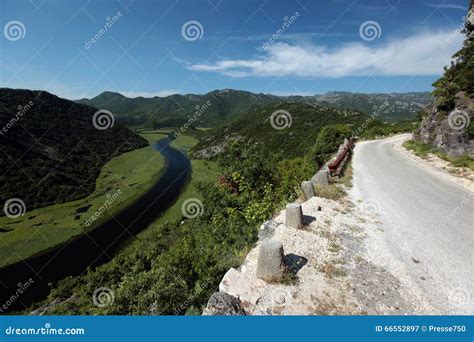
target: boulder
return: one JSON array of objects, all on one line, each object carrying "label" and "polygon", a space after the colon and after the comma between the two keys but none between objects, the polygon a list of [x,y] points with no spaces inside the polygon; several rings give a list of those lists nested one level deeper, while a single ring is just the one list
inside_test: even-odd
[{"label": "boulder", "polygon": [[284,274],[286,270],[284,260],[283,246],[280,241],[272,240],[266,240],[261,243],[257,263],[257,269],[256,273],[257,277],[266,281],[277,281],[281,279]]},{"label": "boulder", "polygon": [[300,204],[295,203],[291,203],[286,206],[285,223],[286,227],[294,228],[298,229],[303,227],[303,217],[302,208]]},{"label": "boulder", "polygon": [[279,224],[272,220],[268,220],[261,225],[258,235],[259,240],[262,241],[266,239],[271,239],[273,236],[277,227],[279,226]]},{"label": "boulder", "polygon": [[329,185],[329,175],[327,171],[328,170],[321,169],[323,170],[318,171],[310,180],[313,185],[319,185],[317,184],[325,185]]},{"label": "boulder", "polygon": [[315,196],[314,187],[311,181],[303,181],[301,185],[301,188],[305,196],[306,200],[308,200],[313,197]]},{"label": "boulder", "polygon": [[230,268],[224,276],[219,286],[219,291],[224,292],[237,298],[244,303],[256,304],[258,300],[262,297],[265,289],[266,284],[263,280],[259,279],[254,276],[252,277],[239,271],[234,268]]},{"label": "boulder", "polygon": [[213,293],[208,302],[206,307],[203,311],[202,315],[228,316],[229,315],[246,315],[246,314],[242,307],[239,299],[226,293],[220,292]]}]

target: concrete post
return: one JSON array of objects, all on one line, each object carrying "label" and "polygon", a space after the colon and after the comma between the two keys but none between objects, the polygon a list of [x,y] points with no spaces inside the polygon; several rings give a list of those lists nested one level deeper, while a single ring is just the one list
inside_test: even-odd
[{"label": "concrete post", "polygon": [[311,178],[311,182],[313,185],[317,185],[319,184],[324,185],[328,185],[329,183],[329,176],[327,171],[323,169],[319,171]]},{"label": "concrete post", "polygon": [[291,203],[286,206],[286,215],[285,224],[287,227],[294,228],[298,229],[303,227],[303,215],[301,205],[296,203]]},{"label": "concrete post", "polygon": [[308,200],[313,197],[315,196],[314,188],[312,183],[310,182],[312,181],[303,181],[301,185],[301,188],[305,196],[306,200]]},{"label": "concrete post", "polygon": [[261,243],[259,251],[256,275],[257,277],[266,281],[277,281],[281,279],[286,269],[284,262],[284,257],[283,246],[280,241],[272,240],[266,240]]}]

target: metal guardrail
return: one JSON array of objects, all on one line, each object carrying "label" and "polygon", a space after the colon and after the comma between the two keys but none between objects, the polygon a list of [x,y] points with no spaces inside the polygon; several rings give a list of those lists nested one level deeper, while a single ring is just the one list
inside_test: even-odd
[{"label": "metal guardrail", "polygon": [[341,172],[349,153],[353,148],[355,144],[356,138],[352,137],[344,143],[341,147],[335,158],[328,164],[328,170],[330,175],[339,175]]}]

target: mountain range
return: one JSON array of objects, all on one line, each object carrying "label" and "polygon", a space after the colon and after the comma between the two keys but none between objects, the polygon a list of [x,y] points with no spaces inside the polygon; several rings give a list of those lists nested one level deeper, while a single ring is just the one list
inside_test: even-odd
[{"label": "mountain range", "polygon": [[176,127],[182,125],[204,105],[209,104],[195,125],[203,127],[213,127],[225,125],[236,121],[259,106],[271,104],[288,103],[304,103],[312,105],[324,105],[340,109],[357,110],[369,115],[381,108],[378,119],[390,122],[415,118],[422,108],[432,101],[432,96],[427,92],[366,94],[345,92],[331,92],[326,94],[309,96],[279,96],[268,94],[256,94],[245,91],[229,89],[213,91],[203,95],[191,94],[184,95],[176,94],[165,97],[156,97],[146,98],[142,97],[130,98],[115,92],[104,92],[91,99],[81,99],[76,102],[111,111],[117,116],[117,120],[125,125],[148,128]]}]

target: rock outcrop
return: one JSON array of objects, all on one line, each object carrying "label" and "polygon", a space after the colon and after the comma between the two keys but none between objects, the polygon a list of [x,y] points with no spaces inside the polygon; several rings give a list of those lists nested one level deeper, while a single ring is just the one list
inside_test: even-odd
[{"label": "rock outcrop", "polygon": [[445,152],[449,155],[455,157],[459,157],[463,155],[468,155],[474,159],[474,142],[473,137],[469,134],[468,129],[470,122],[474,122],[474,99],[469,97],[463,92],[458,92],[455,97],[455,108],[448,116],[440,111],[435,101],[427,110],[428,114],[422,121],[419,129],[414,136],[415,140],[419,141],[426,144],[430,144]]},{"label": "rock outcrop", "polygon": [[432,104],[428,106],[419,128],[414,135],[415,140],[423,143],[432,145],[451,156],[456,157],[467,155],[474,159],[474,58],[473,54],[474,46],[474,4],[471,0],[470,10],[468,14],[464,31],[466,38],[463,48],[455,55],[455,59],[450,68],[446,69],[445,74],[434,84],[436,88],[434,92],[435,98]]},{"label": "rock outcrop", "polygon": [[215,292],[210,298],[208,302],[206,307],[203,312],[203,315],[215,315],[219,316],[238,315],[246,315],[245,310],[241,307],[241,303],[239,299],[226,293],[220,292]]}]

